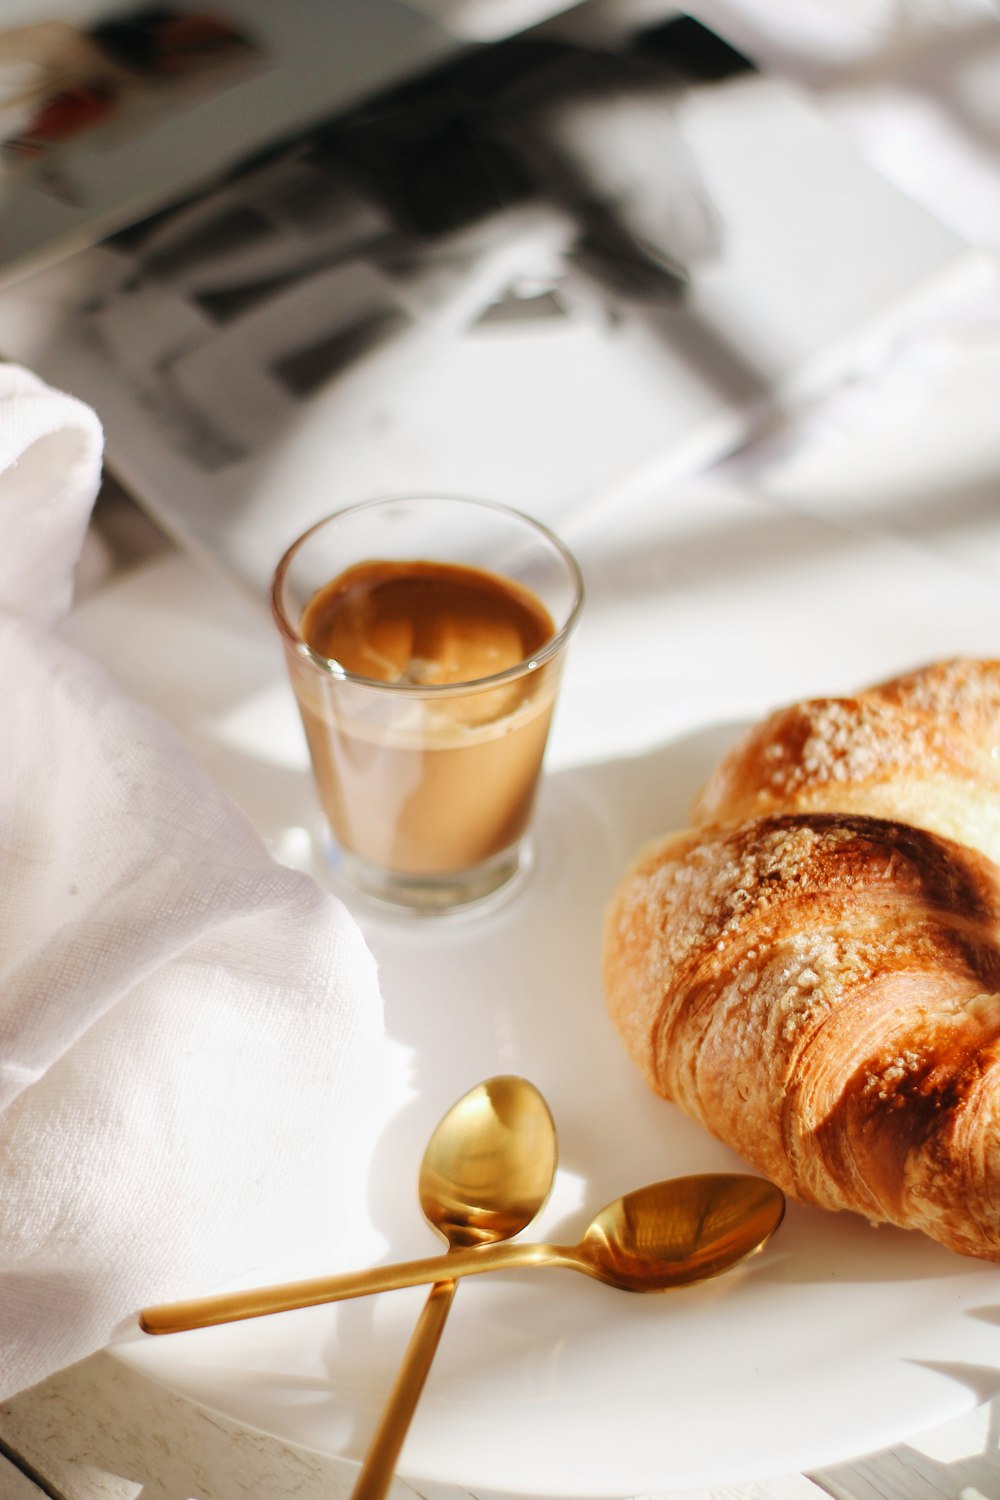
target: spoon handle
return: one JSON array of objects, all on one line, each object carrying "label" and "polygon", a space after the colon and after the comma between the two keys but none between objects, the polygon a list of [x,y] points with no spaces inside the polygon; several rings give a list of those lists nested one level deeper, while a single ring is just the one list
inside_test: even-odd
[{"label": "spoon handle", "polygon": [[472,1247],[407,1262],[285,1284],[224,1294],[145,1308],[139,1315],[139,1326],[147,1334],[168,1334],[317,1305],[358,1296],[452,1279],[474,1273],[556,1263],[586,1269],[573,1258],[573,1252],[543,1244],[502,1243]]},{"label": "spoon handle", "polygon": [[383,1500],[392,1482],[400,1452],[421,1394],[457,1289],[457,1282],[451,1280],[434,1284],[410,1340],[351,1494],[351,1500]]}]

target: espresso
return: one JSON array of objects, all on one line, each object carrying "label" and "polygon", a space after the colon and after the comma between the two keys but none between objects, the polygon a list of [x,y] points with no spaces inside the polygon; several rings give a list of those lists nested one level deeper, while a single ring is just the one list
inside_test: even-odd
[{"label": "espresso", "polygon": [[[516,582],[484,570],[423,560],[363,562],[345,571],[320,590],[309,603],[300,622],[301,635],[315,654],[337,664],[349,676],[317,675],[302,664],[296,676],[296,690],[323,808],[341,848],[372,864],[411,875],[442,876],[489,860],[518,843],[529,821],[558,684],[559,661],[531,662],[556,631],[548,612],[534,594]],[[518,667],[524,669],[500,682],[491,680]]]}]

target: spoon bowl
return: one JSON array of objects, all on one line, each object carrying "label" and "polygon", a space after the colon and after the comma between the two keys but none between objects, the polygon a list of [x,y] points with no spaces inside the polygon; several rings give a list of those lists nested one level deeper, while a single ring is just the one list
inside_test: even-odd
[{"label": "spoon bowl", "polygon": [[437,1126],[427,1146],[420,1173],[419,1200],[423,1215],[452,1246],[466,1247],[492,1243],[513,1237],[529,1224],[548,1198],[557,1165],[556,1131],[545,1099],[526,1079],[504,1074],[477,1085],[454,1104]]},{"label": "spoon bowl", "polygon": [[643,1292],[688,1285],[723,1273],[762,1247],[778,1227],[784,1214],[784,1197],[778,1189],[762,1178],[727,1174],[699,1174],[641,1188],[607,1205],[593,1217],[577,1247],[572,1247],[573,1267],[624,1291]]},{"label": "spoon bowl", "polygon": [[721,1274],[762,1248],[781,1224],[786,1201],[779,1188],[764,1179],[740,1174],[702,1174],[662,1181],[625,1195],[596,1213],[578,1245],[507,1243],[483,1244],[434,1257],[357,1272],[148,1308],[140,1317],[140,1326],[149,1334],[165,1334],[368,1294],[492,1271],[551,1265],[574,1269],[622,1290],[645,1293],[689,1285]]}]

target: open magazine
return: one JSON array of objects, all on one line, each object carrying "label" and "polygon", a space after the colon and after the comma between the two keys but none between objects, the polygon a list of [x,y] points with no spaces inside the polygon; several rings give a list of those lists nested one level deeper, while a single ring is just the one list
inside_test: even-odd
[{"label": "open magazine", "polygon": [[[565,529],[620,502],[634,483],[672,479],[729,451],[760,422],[842,374],[930,300],[950,294],[978,273],[962,242],[866,167],[812,106],[685,15],[635,30],[615,53],[591,52],[546,26],[488,45],[456,48],[425,31],[395,80],[320,112],[299,97],[287,120],[178,196],[72,258],[66,317],[41,358],[41,373],[92,402],[105,422],[110,465],[170,531],[263,593],[277,557],[298,531],[339,505],[380,493],[436,489],[504,499]],[[212,87],[237,90],[268,74],[267,53],[249,10]]]}]

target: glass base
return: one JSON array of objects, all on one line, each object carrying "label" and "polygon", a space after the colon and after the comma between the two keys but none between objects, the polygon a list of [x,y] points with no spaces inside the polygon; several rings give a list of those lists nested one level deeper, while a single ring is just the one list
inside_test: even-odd
[{"label": "glass base", "polygon": [[524,838],[517,844],[466,870],[433,875],[410,874],[389,870],[371,863],[329,841],[328,856],[340,881],[365,898],[382,908],[418,916],[455,913],[490,905],[512,894],[532,865],[530,838]]}]

